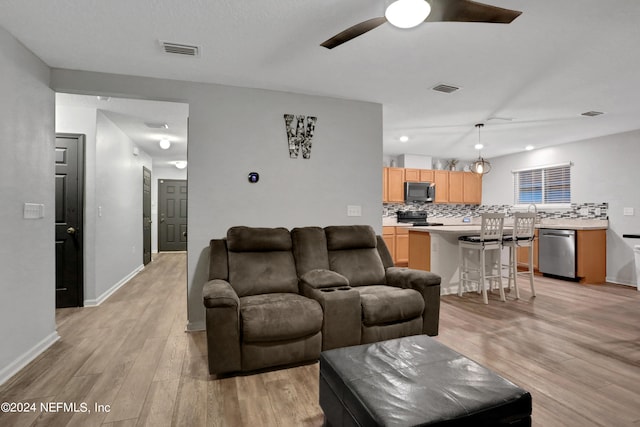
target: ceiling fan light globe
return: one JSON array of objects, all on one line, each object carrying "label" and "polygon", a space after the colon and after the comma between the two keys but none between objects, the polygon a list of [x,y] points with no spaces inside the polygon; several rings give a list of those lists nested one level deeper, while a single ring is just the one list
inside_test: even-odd
[{"label": "ceiling fan light globe", "polygon": [[423,22],[427,18],[430,13],[431,9],[430,5],[424,0],[397,0],[388,6],[385,12],[386,19],[393,25],[399,28],[412,28]]}]

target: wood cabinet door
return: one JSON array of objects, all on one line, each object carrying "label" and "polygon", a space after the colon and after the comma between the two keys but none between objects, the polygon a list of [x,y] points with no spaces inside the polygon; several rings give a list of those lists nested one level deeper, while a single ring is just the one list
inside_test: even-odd
[{"label": "wood cabinet door", "polygon": [[449,172],[441,170],[434,170],[435,196],[435,203],[447,203],[449,200]]},{"label": "wood cabinet door", "polygon": [[384,167],[386,168],[383,168],[382,179],[382,197],[383,203],[388,202],[388,168]]},{"label": "wood cabinet door", "polygon": [[383,234],[382,236],[385,243],[394,262],[396,257],[395,252],[395,227],[389,226],[383,226]]},{"label": "wood cabinet door", "polygon": [[[517,265],[525,269],[528,267],[529,253],[530,248],[528,247],[517,248]],[[538,237],[539,231],[536,229],[534,233],[533,252],[534,250],[533,259],[533,267],[536,272],[539,270],[538,265],[539,256],[538,243]]]},{"label": "wood cabinet door", "polygon": [[463,202],[470,204],[481,204],[482,192],[482,175],[469,172],[463,172]]},{"label": "wood cabinet door", "polygon": [[434,172],[433,170],[421,169],[420,172],[420,182],[427,182],[431,183],[434,182]]},{"label": "wood cabinet door", "polygon": [[[463,189],[465,172],[459,171],[449,171],[449,196],[448,201],[451,203],[464,203]],[[436,189],[436,196],[437,194],[437,187]]]},{"label": "wood cabinet door", "polygon": [[387,168],[387,179],[388,193],[387,202],[404,202],[404,168]]},{"label": "wood cabinet door", "polygon": [[420,180],[420,170],[418,169],[410,169],[406,168],[408,169],[404,169],[404,178],[405,182],[419,182]]},{"label": "wood cabinet door", "polygon": [[409,233],[409,258],[408,267],[414,269],[430,271],[431,242],[429,233],[413,231]]},{"label": "wood cabinet door", "polygon": [[396,227],[395,232],[395,252],[396,252],[394,261],[397,266],[404,266],[408,265],[409,257],[409,236],[407,227]]}]

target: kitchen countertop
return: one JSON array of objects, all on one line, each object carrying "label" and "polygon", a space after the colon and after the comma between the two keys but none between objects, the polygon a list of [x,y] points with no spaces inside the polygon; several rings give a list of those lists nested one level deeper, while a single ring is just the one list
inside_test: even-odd
[{"label": "kitchen countertop", "polygon": [[[410,224],[397,223],[396,218],[383,218],[383,226],[396,226],[409,227],[418,231],[449,233],[460,233],[478,231],[480,226],[480,217],[473,218],[471,223],[462,223],[462,218],[446,218],[430,217],[428,221],[443,223],[443,226],[413,226]],[[581,219],[543,218],[536,225],[536,229],[557,229],[580,230],[604,230],[608,229],[608,220],[588,219]],[[510,219],[505,222],[505,227],[511,227],[514,221]]]}]

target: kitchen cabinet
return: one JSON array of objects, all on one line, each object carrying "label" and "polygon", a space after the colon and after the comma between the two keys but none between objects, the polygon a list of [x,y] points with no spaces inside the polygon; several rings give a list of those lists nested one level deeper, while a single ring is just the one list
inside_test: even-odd
[{"label": "kitchen cabinet", "polygon": [[481,204],[482,198],[482,175],[469,172],[463,172],[463,202],[469,204]]},{"label": "kitchen cabinet", "polygon": [[580,283],[597,284],[603,284],[606,280],[606,230],[577,230],[576,255],[576,276],[580,278]]},{"label": "kitchen cabinet", "polygon": [[404,178],[405,182],[420,182],[420,170],[418,169],[412,169],[406,168],[408,169],[404,169]]},{"label": "kitchen cabinet", "polygon": [[404,202],[404,168],[389,168],[383,168],[383,202],[389,202],[400,203]]},{"label": "kitchen cabinet", "polygon": [[420,182],[427,182],[431,183],[434,182],[434,170],[421,169],[420,172],[420,176],[419,178]]},{"label": "kitchen cabinet", "polygon": [[383,203],[404,203],[404,182],[427,182],[434,183],[436,187],[436,196],[434,202],[439,203],[481,204],[482,196],[482,176],[469,172],[455,171],[384,167],[383,172]]},{"label": "kitchen cabinet", "polygon": [[409,239],[409,255],[408,266],[409,268],[427,271],[431,271],[431,237],[429,233],[425,232],[411,232]]},{"label": "kitchen cabinet", "polygon": [[409,240],[408,227],[404,227],[384,226],[382,236],[396,266],[407,266],[409,259]]},{"label": "kitchen cabinet", "polygon": [[539,242],[538,238],[539,234],[539,230],[536,229],[534,232],[534,240],[532,248],[526,247],[522,247],[517,249],[517,262],[518,266],[524,269],[528,269],[529,251],[531,248],[533,251],[533,267],[535,272],[538,272],[539,268],[539,248],[538,250]]},{"label": "kitchen cabinet", "polygon": [[[465,203],[463,187],[464,183],[464,175],[468,173],[460,171],[450,171],[449,174],[448,203]],[[436,195],[439,189],[436,186]]]},{"label": "kitchen cabinet", "polygon": [[434,170],[435,195],[435,203],[449,203],[449,171],[439,170]]}]

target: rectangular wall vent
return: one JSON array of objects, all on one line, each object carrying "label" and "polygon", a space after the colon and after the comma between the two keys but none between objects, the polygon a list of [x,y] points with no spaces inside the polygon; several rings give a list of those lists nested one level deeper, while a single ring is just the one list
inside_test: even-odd
[{"label": "rectangular wall vent", "polygon": [[460,87],[457,87],[452,85],[442,84],[438,84],[432,88],[432,90],[445,93],[452,93],[460,89]]},{"label": "rectangular wall vent", "polygon": [[604,114],[603,112],[593,111],[590,111],[583,113],[580,115],[591,117],[593,117]]},{"label": "rectangular wall vent", "polygon": [[189,45],[162,41],[160,42],[165,53],[182,55],[187,56],[199,56],[200,52],[200,47],[193,45]]}]

